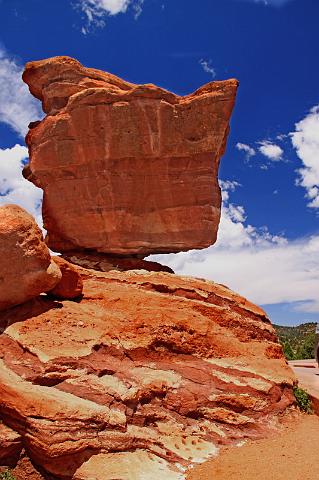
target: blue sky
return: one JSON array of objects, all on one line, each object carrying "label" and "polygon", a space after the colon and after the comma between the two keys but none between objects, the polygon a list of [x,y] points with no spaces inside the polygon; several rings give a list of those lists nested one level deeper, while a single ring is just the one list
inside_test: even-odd
[{"label": "blue sky", "polygon": [[45,0],[0,0],[0,204],[15,202],[25,207],[41,221],[39,209],[42,193],[20,177],[21,164],[27,156],[23,138],[29,121],[39,118],[42,110],[20,81],[21,70],[25,62],[57,55],[71,55],[87,66],[106,70],[135,83],[154,83],[182,95],[189,93],[208,81],[237,77],[240,82],[238,98],[232,121],[227,151],[221,163],[220,175],[224,199],[223,215],[217,245],[206,250],[159,257],[180,273],[208,278],[225,284],[265,307],[274,322],[282,324],[295,324],[319,319],[319,48],[318,35],[319,1],[312,0]]}]

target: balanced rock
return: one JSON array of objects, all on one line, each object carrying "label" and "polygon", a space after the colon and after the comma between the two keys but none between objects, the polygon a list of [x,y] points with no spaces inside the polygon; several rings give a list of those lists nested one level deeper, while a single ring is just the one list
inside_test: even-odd
[{"label": "balanced rock", "polygon": [[285,360],[274,330],[263,310],[223,286],[211,282],[159,272],[98,272],[76,266],[83,279],[83,297],[80,302],[62,301],[43,296],[3,313],[0,318],[0,415],[5,424],[17,431],[33,463],[55,478],[72,478],[76,480],[136,480],[143,478],[178,480],[185,478],[185,469],[194,462],[200,462],[216,453],[219,445],[235,444],[244,439],[261,437],[277,427],[282,416],[294,402],[292,390],[295,378]]},{"label": "balanced rock", "polygon": [[61,273],[59,267],[51,259],[50,253],[46,245],[43,240],[42,234],[40,229],[31,215],[17,205],[6,205],[0,208],[0,310],[2,310],[22,303],[54,288],[61,278]]},{"label": "balanced rock", "polygon": [[78,297],[82,294],[83,284],[82,279],[76,268],[72,264],[66,260],[58,256],[52,257],[53,261],[57,264],[62,274],[62,277],[58,284],[50,292],[50,294],[58,298],[67,299],[73,299]]},{"label": "balanced rock", "polygon": [[52,250],[60,252],[86,249],[122,255],[175,252],[208,247],[215,242],[220,216],[221,197],[217,179],[219,161],[225,150],[231,113],[234,105],[238,82],[234,80],[211,82],[189,95],[181,97],[151,84],[135,85],[108,73],[85,67],[70,57],[55,57],[50,59],[27,63],[23,78],[33,95],[42,101],[43,109],[47,115],[41,122],[32,122],[26,139],[29,149],[30,163],[24,170],[25,177],[44,190],[43,215],[45,228],[48,232],[47,243]]}]

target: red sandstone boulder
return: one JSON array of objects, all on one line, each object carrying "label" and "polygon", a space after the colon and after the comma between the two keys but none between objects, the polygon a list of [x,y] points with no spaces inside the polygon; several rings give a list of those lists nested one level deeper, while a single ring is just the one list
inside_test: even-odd
[{"label": "red sandstone boulder", "polygon": [[32,124],[26,139],[29,148],[30,164],[25,169],[24,176],[44,190],[43,214],[44,225],[48,232],[47,242],[52,249],[59,252],[87,249],[121,255],[173,252],[207,247],[215,242],[220,216],[221,197],[217,179],[219,161],[225,149],[230,117],[234,104],[238,82],[234,80],[208,83],[190,95],[181,97],[151,84],[134,85],[108,73],[84,67],[77,61],[68,57],[55,57],[50,59],[28,63],[23,76],[33,95],[42,101],[43,108],[47,115],[44,120]]},{"label": "red sandstone boulder", "polygon": [[278,426],[281,417],[294,402],[292,388],[295,378],[284,358],[274,330],[263,310],[223,286],[207,281],[176,276],[168,273],[124,272],[97,272],[75,266],[83,280],[83,299],[79,302],[55,301],[47,296],[41,296],[25,304],[2,313],[0,320],[0,418],[21,435],[24,446],[35,464],[56,477],[78,480],[127,480],[144,478],[177,480],[184,478],[184,469],[215,454],[219,445],[234,444],[242,439],[261,437]]},{"label": "red sandstone boulder", "polygon": [[61,273],[58,266],[51,259],[49,251],[43,240],[42,234],[33,217],[24,210],[16,205],[7,205],[0,208],[0,310],[19,304],[50,290],[58,283],[61,278]]},{"label": "red sandstone boulder", "polygon": [[82,294],[83,284],[82,279],[76,268],[72,264],[66,260],[58,256],[51,257],[59,268],[62,274],[62,277],[58,284],[50,292],[50,294],[58,298],[67,299],[73,299],[78,297]]}]

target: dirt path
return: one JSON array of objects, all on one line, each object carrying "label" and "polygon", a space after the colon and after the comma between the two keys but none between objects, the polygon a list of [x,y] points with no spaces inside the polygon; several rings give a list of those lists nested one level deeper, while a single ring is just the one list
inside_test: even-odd
[{"label": "dirt path", "polygon": [[293,424],[287,424],[282,432],[274,437],[247,444],[240,448],[230,448],[226,450],[218,457],[192,469],[186,480],[305,480],[314,480],[319,479],[319,454],[318,450],[319,434],[319,417],[312,415],[304,415]]}]

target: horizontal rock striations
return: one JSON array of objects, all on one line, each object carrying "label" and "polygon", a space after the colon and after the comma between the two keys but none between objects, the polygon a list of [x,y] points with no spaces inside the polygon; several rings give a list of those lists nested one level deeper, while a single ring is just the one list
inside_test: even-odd
[{"label": "horizontal rock striations", "polygon": [[181,97],[151,84],[134,85],[108,73],[84,67],[77,61],[68,57],[56,57],[46,60],[28,63],[23,76],[33,95],[42,101],[43,109],[47,115],[44,120],[31,124],[26,140],[29,148],[30,164],[24,170],[25,177],[44,190],[43,213],[44,225],[48,232],[47,244],[56,252],[88,249],[118,255],[147,255],[151,253],[172,252],[207,247],[215,242],[219,223],[221,198],[217,178],[219,162],[224,152],[238,83],[234,80],[208,83],[190,95]]},{"label": "horizontal rock striations", "polygon": [[0,357],[0,466],[13,465],[14,473],[24,471],[23,478],[77,480],[183,480],[188,467],[218,453],[219,446],[264,436],[279,425],[281,416],[289,413],[294,403],[293,389],[295,377],[285,360],[275,332],[263,310],[221,285],[203,280],[176,276],[169,268],[142,259],[149,253],[170,252],[206,247],[215,241],[220,216],[220,190],[217,182],[218,164],[225,147],[237,86],[236,80],[210,83],[188,96],[180,97],[153,85],[133,85],[107,73],[85,68],[77,61],[64,56],[28,64],[23,76],[33,95],[41,99],[46,116],[44,120],[31,124],[27,139],[31,161],[24,171],[24,176],[44,190],[43,213],[48,245],[63,256],[51,258],[40,231],[31,216],[18,207],[10,206],[0,209],[0,310]]},{"label": "horizontal rock striations", "polygon": [[19,457],[20,453],[22,449],[22,445],[21,436],[15,431],[5,425],[0,421],[0,465],[3,463],[7,463],[7,465],[14,465],[17,461]]},{"label": "horizontal rock striations", "polygon": [[24,210],[16,205],[6,205],[0,208],[0,311],[9,307],[20,304],[54,288],[61,278],[61,273],[59,267],[52,261],[48,248],[43,240],[42,233],[32,216]]},{"label": "horizontal rock striations", "polygon": [[262,436],[277,425],[278,416],[293,404],[292,386],[295,379],[284,359],[275,332],[263,310],[223,286],[211,282],[160,272],[149,273],[142,271],[120,272],[97,272],[74,265],[83,278],[83,296],[80,302],[62,301],[43,296],[2,313],[0,323],[0,416],[6,425],[15,430],[21,437],[23,445],[35,464],[44,471],[59,478],[110,480],[115,478],[125,480],[145,478],[178,480],[184,478],[183,471],[191,464],[215,454],[219,445]]}]

